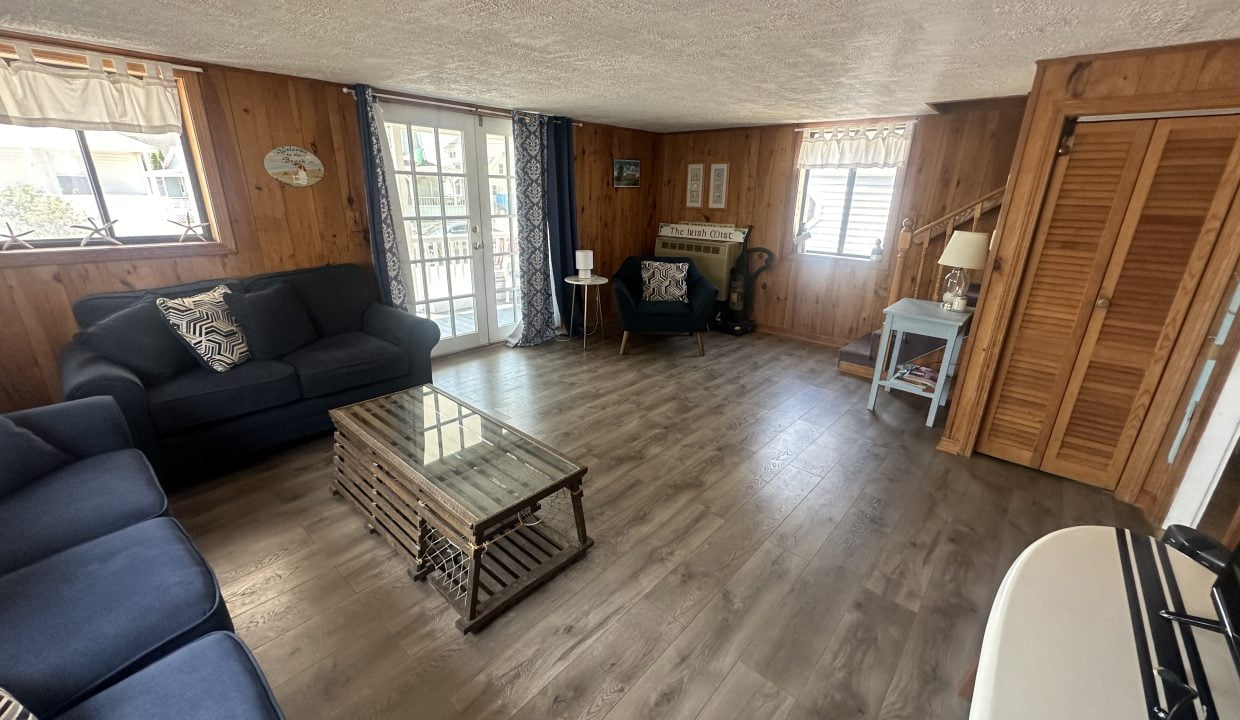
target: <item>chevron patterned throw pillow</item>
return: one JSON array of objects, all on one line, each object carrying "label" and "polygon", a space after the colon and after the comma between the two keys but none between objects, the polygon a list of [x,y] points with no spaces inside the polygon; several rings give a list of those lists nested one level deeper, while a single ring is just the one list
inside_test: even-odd
[{"label": "chevron patterned throw pillow", "polygon": [[687,273],[689,263],[682,263],[651,261],[643,261],[641,265],[642,281],[642,300],[653,302],[665,301],[688,302]]},{"label": "chevron patterned throw pillow", "polygon": [[184,298],[157,298],[156,303],[161,312],[185,343],[200,357],[207,366],[218,372],[224,372],[248,360],[250,356],[246,339],[234,316],[224,301],[224,295],[230,292],[227,286],[221,285],[207,292]]}]

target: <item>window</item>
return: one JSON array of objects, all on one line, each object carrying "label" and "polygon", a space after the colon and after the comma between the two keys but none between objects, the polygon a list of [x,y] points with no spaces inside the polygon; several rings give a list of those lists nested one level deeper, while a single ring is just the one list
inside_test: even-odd
[{"label": "window", "polygon": [[897,167],[885,168],[808,168],[801,171],[797,224],[800,253],[869,258],[876,244],[885,240],[891,203],[895,187]]},{"label": "window", "polygon": [[[212,240],[195,170],[185,134],[177,133],[156,134],[23,126],[0,124],[0,232],[7,232],[6,222],[14,233],[35,249],[64,247],[134,245]],[[182,238],[187,225],[195,230]]]}]

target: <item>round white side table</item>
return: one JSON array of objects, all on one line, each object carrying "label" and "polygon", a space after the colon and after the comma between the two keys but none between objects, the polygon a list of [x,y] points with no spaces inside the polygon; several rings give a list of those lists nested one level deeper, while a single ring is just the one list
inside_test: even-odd
[{"label": "round white side table", "polygon": [[[584,278],[577,275],[564,277],[565,282],[571,285],[580,287],[583,295],[583,350],[585,349],[588,336],[594,332],[589,329],[589,296],[590,288],[604,285],[609,281],[606,277],[595,275]],[[595,294],[597,317],[597,325],[596,330],[604,340],[601,301],[597,288]],[[569,322],[567,328],[570,338],[575,316],[575,310],[577,294],[574,290],[572,297]]]}]

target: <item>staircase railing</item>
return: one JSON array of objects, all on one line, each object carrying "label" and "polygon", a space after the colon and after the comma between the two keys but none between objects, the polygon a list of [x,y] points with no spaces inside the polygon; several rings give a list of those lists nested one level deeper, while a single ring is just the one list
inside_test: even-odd
[{"label": "staircase railing", "polygon": [[[934,300],[939,298],[943,273],[937,272],[937,261],[943,246],[938,244],[937,252],[932,252],[933,241],[941,236],[945,239],[953,231],[967,224],[975,231],[984,215],[1002,204],[1004,188],[1000,187],[969,203],[914,230],[912,218],[905,219],[898,237],[895,266],[888,294],[888,305],[892,304],[904,297],[917,297]],[[927,273],[931,273],[933,280],[927,281]]]}]

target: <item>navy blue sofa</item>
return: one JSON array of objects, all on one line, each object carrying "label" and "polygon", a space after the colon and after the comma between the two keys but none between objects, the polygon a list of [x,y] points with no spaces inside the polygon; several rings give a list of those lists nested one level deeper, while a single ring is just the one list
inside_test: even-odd
[{"label": "navy blue sofa", "polygon": [[[150,458],[166,481],[185,471],[238,463],[257,452],[330,431],[329,409],[431,382],[430,352],[439,340],[439,327],[431,321],[376,302],[371,274],[360,266],[345,264],[295,270],[240,279],[220,278],[161,288],[89,295],[74,301],[73,312],[81,331],[62,351],[60,359],[61,383],[65,401],[103,394],[115,398],[133,434],[135,445]],[[235,293],[252,294],[282,285],[291,288],[313,326],[306,344],[280,356],[251,359],[223,373],[205,367],[188,348],[180,348],[176,335],[154,309],[138,323],[129,312],[137,306],[152,306],[156,297],[180,298],[205,292],[222,284]],[[278,319],[264,324],[275,332],[282,329]],[[249,336],[256,332],[241,319],[242,330]],[[118,361],[122,355],[130,356],[128,365]]]},{"label": "navy blue sofa", "polygon": [[[149,464],[133,446],[121,411],[111,398],[95,397],[5,415],[0,420],[0,648],[0,685],[41,719],[64,717],[81,719],[228,718],[263,720],[282,717],[258,668],[231,632],[233,627],[214,574],[181,526],[168,515],[168,502]],[[179,707],[190,708],[206,696],[213,700],[192,712],[174,711]]]},{"label": "navy blue sofa", "polygon": [[[714,285],[700,273],[690,257],[650,257],[633,256],[626,259],[613,276],[613,290],[620,318],[621,328],[624,332],[620,353],[625,354],[630,333],[689,333],[697,335],[699,354],[705,354],[700,334],[707,332],[710,320],[713,315],[718,292]],[[644,301],[641,265],[644,261],[668,263],[687,263],[688,302],[663,301],[659,302]]]}]

